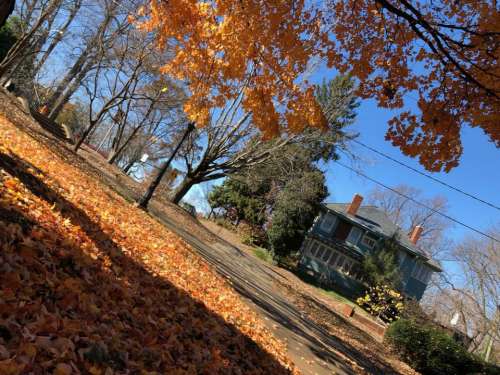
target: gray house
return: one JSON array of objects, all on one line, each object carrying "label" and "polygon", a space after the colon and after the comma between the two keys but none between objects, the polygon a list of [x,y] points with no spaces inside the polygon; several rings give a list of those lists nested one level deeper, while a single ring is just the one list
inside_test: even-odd
[{"label": "gray house", "polygon": [[430,280],[432,273],[442,271],[438,264],[431,259],[420,249],[416,245],[423,229],[419,226],[415,227],[409,236],[402,232],[400,228],[390,220],[386,214],[375,206],[362,206],[362,197],[356,193],[351,203],[339,203],[325,204],[320,214],[315,220],[307,235],[301,248],[301,255],[299,266],[302,271],[314,277],[330,283],[344,292],[354,296],[360,294],[364,288],[361,264],[363,257],[373,251],[377,251],[377,246],[382,240],[396,236],[400,245],[398,256],[399,260],[402,279],[400,290],[404,295],[420,300]]}]

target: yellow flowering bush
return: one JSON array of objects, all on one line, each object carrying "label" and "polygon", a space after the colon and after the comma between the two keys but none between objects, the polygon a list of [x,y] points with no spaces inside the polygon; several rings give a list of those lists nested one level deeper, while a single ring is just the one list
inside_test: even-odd
[{"label": "yellow flowering bush", "polygon": [[399,318],[404,308],[404,301],[403,296],[388,285],[384,284],[369,288],[364,297],[361,297],[356,300],[357,304],[374,316],[376,316],[386,322],[391,322]]}]

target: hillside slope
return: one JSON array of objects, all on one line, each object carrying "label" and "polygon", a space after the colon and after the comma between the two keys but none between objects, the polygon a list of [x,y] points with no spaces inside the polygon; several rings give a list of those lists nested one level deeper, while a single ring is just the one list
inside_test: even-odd
[{"label": "hillside slope", "polygon": [[10,123],[4,115],[0,114],[0,374],[42,373],[69,374],[73,373],[110,374],[185,374],[206,373],[263,374],[285,374],[297,372],[285,356],[284,346],[276,340],[222,279],[181,240],[147,215],[78,169],[70,165]]}]

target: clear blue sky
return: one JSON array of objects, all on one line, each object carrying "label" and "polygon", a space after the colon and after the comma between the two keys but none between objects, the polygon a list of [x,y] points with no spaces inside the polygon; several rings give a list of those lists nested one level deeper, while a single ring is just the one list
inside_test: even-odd
[{"label": "clear blue sky", "polygon": [[[449,200],[449,215],[483,231],[492,225],[500,222],[500,211],[483,204],[434,182],[427,178],[405,168],[356,144],[352,144],[351,151],[363,160],[359,165],[363,173],[391,187],[405,184],[421,189],[427,197],[441,194]],[[432,173],[434,177],[499,206],[500,201],[500,149],[496,148],[480,130],[467,127],[462,132],[464,151],[460,165],[448,173]],[[358,140],[398,160],[427,173],[417,160],[407,157],[397,148],[384,139],[388,121],[393,115],[390,111],[379,108],[373,101],[363,101],[358,110],[358,117],[352,130],[360,133]],[[365,195],[377,185],[334,163],[330,163],[325,170],[330,194],[328,201],[349,201],[355,192]],[[447,234],[458,240],[464,235],[474,233],[456,224]]]}]

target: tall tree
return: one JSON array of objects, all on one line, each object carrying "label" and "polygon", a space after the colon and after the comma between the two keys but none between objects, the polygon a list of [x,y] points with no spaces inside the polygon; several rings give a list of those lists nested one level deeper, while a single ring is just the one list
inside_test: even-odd
[{"label": "tall tree", "polygon": [[91,32],[84,40],[83,47],[78,46],[79,53],[73,63],[47,99],[44,104],[48,108],[49,114],[49,118],[55,119],[74,93],[80,88],[82,83],[90,71],[96,68],[99,63],[102,63],[107,51],[111,48],[116,39],[129,31],[130,25],[124,16],[119,14],[121,9],[119,7],[120,3],[112,0],[102,0],[101,9],[101,17],[95,28],[90,28]]},{"label": "tall tree", "polygon": [[268,231],[267,232],[270,245],[273,251],[274,256],[279,259],[292,253],[298,251],[305,238],[306,233],[309,229],[318,213],[320,204],[328,195],[325,178],[321,171],[312,169],[314,170],[304,172],[300,177],[290,180],[278,194],[273,208]]},{"label": "tall tree", "polygon": [[[74,149],[77,151],[90,134],[111,111],[117,108],[124,102],[133,96],[137,88],[144,70],[143,68],[146,57],[150,49],[150,43],[137,43],[137,34],[130,29],[127,34],[122,38],[116,42],[111,51],[101,54],[96,62],[96,69],[91,77],[84,83],[84,87],[89,105],[88,113],[89,117],[88,125],[75,145]],[[113,61],[110,67],[104,62]],[[102,82],[106,83],[104,86]]]},{"label": "tall tree", "polygon": [[300,133],[285,133],[270,141],[258,135],[253,124],[255,113],[243,113],[240,107],[242,97],[231,103],[210,120],[208,124],[197,131],[181,151],[181,160],[185,162],[186,174],[184,180],[179,184],[172,196],[172,201],[178,203],[193,185],[220,178],[247,170],[273,159],[275,154],[279,155],[284,147],[293,144],[299,144],[315,152],[314,161],[321,159],[326,162],[337,157],[337,153],[345,147],[344,140],[354,135],[346,133],[345,129],[352,124],[358,104],[354,92],[354,81],[347,76],[339,76],[314,88],[318,104],[323,111],[328,124],[325,130],[307,129]]},{"label": "tall tree", "polygon": [[[458,326],[471,337],[472,343],[468,350],[484,356],[491,339],[496,347],[500,347],[500,313],[498,309],[500,305],[500,246],[493,240],[476,236],[469,236],[458,242],[449,252],[448,261],[454,264],[450,271],[446,276],[445,284],[426,300],[426,309],[434,313],[439,320],[445,324],[449,324],[451,318],[458,312]],[[496,224],[486,232],[497,238],[500,233],[500,225]]]},{"label": "tall tree", "polygon": [[4,58],[7,53],[14,43],[16,42],[17,38],[15,31],[11,22],[9,21],[3,25],[0,29],[0,62]]},{"label": "tall tree", "polygon": [[50,0],[38,7],[33,6],[33,10],[30,14],[29,20],[33,14],[36,13],[33,22],[26,22],[21,18],[21,24],[26,26],[26,28],[18,37],[16,41],[9,50],[8,52],[0,62],[0,78],[1,78],[12,69],[14,65],[28,53],[32,53],[31,48],[32,44],[37,40],[36,36],[47,20],[50,19],[60,6],[62,0]]},{"label": "tall tree", "polygon": [[215,187],[209,197],[209,202],[213,209],[222,209],[225,215],[236,221],[245,220],[248,224],[266,229],[270,247],[278,260],[298,250],[319,209],[319,204],[327,195],[327,190],[323,173],[315,166],[315,157],[317,153],[310,148],[297,144],[288,144],[264,163],[248,168],[225,180],[221,186]]},{"label": "tall tree", "polygon": [[349,72],[359,80],[358,94],[364,98],[374,98],[382,108],[403,109],[409,93],[417,96],[418,111],[402,110],[390,121],[386,137],[407,155],[417,158],[430,171],[449,170],[458,165],[462,150],[460,130],[465,125],[481,128],[496,146],[500,148],[500,131],[498,127],[500,108],[500,29],[499,3],[495,0],[433,1],[405,0],[330,0],[326,2],[245,0],[213,1],[168,1],[150,0],[150,7],[138,11],[137,18],[143,28],[157,33],[160,44],[170,43],[176,46],[176,52],[165,63],[163,70],[188,83],[191,96],[185,108],[191,119],[200,124],[209,123],[209,110],[237,97],[241,83],[245,85],[243,109],[254,114],[254,125],[269,137],[286,129],[297,133],[307,126],[326,127],[326,121],[316,101],[310,83],[301,79],[311,58],[319,58],[341,72]]},{"label": "tall tree", "polygon": [[76,0],[71,2],[68,15],[63,23],[55,32],[47,47],[43,50],[41,55],[38,60],[34,68],[34,73],[36,74],[39,72],[60,42],[62,41],[68,30],[70,26],[73,22],[82,5],[82,0]]},{"label": "tall tree", "polygon": [[364,279],[368,282],[370,286],[387,285],[391,286],[391,288],[398,288],[401,281],[398,256],[399,246],[397,236],[393,236],[393,237],[386,239],[377,245],[377,249],[371,252],[363,259],[362,266]]}]

